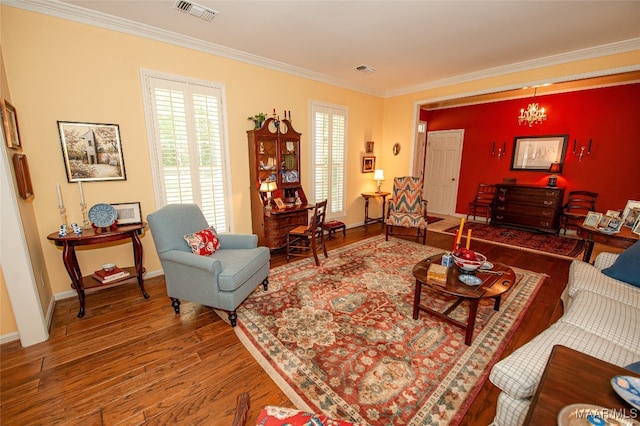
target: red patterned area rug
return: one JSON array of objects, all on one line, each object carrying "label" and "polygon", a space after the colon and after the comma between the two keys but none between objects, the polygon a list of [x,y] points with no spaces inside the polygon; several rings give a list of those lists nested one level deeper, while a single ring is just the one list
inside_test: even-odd
[{"label": "red patterned area rug", "polygon": [[[238,326],[234,329],[247,348],[299,409],[372,425],[455,425],[459,423],[522,319],[545,276],[541,274],[516,269],[517,283],[503,296],[500,311],[493,311],[493,301],[482,300],[479,307],[474,340],[470,346],[464,345],[464,334],[462,330],[422,313],[417,321],[411,318],[415,284],[412,269],[417,262],[442,250],[400,239],[377,236],[329,252],[318,268],[312,258],[271,269],[268,292],[259,287],[238,310]],[[452,302],[450,298],[424,290],[422,302],[442,310]],[[451,315],[466,322],[468,303],[461,303]]]},{"label": "red patterned area rug", "polygon": [[[515,229],[472,222],[467,222],[464,226],[463,236],[466,236],[468,228],[472,230],[472,240],[477,239],[524,250],[541,252],[559,257],[568,258],[574,258],[581,253],[584,247],[584,241],[580,239],[575,239],[549,234],[538,233]],[[455,226],[444,230],[443,233],[454,234],[458,230],[459,226]]]}]

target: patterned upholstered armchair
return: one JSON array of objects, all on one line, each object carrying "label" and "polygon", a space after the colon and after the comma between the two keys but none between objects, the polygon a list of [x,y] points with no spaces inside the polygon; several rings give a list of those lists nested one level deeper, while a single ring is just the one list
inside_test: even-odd
[{"label": "patterned upholstered armchair", "polygon": [[422,237],[422,244],[426,244],[427,214],[426,201],[422,199],[423,183],[423,178],[406,176],[394,178],[392,198],[389,203],[386,221],[386,240],[388,240],[389,235],[393,235],[393,228],[398,226],[406,228],[417,228],[417,238]]}]

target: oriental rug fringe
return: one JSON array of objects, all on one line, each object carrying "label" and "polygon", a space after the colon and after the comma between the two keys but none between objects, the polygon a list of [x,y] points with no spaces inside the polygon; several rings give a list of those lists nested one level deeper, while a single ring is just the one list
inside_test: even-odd
[{"label": "oriental rug fringe", "polygon": [[[417,262],[442,250],[395,238],[385,241],[384,236],[377,236],[329,252],[318,268],[311,258],[272,269],[267,292],[260,286],[239,308],[236,332],[245,346],[299,409],[371,425],[457,425],[486,380],[491,367],[498,359],[520,323],[545,277],[541,274],[516,269],[517,283],[503,296],[500,311],[493,311],[493,300],[482,300],[479,307],[473,343],[469,346],[464,345],[464,331],[422,313],[417,321],[412,318],[415,281],[411,270]],[[441,310],[450,305],[453,299],[424,289],[421,302]],[[451,314],[457,319],[466,321],[467,303],[462,303]]]}]

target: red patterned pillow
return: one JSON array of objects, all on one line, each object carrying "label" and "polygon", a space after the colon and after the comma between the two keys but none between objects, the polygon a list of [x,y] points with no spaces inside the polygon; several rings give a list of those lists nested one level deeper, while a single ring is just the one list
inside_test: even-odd
[{"label": "red patterned pillow", "polygon": [[357,424],[342,420],[333,419],[323,415],[309,413],[295,409],[273,406],[265,406],[256,420],[256,426],[300,426],[315,425],[338,426],[357,426]]},{"label": "red patterned pillow", "polygon": [[185,235],[184,238],[194,254],[205,256],[208,256],[216,252],[220,247],[220,242],[216,235],[214,227],[212,227],[193,233]]}]

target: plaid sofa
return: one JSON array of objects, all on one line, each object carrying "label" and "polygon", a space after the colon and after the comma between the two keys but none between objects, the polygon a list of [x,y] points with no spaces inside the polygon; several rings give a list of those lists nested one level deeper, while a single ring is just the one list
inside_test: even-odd
[{"label": "plaid sofa", "polygon": [[601,270],[613,264],[619,255],[609,253],[600,253],[593,264],[576,260],[570,265],[569,281],[562,297],[565,309],[563,316],[546,330],[502,360],[495,364],[490,374],[490,381],[501,389],[497,405],[494,426],[514,426],[522,424],[529,408],[530,400],[537,388],[553,346],[558,343],[619,366],[626,366],[640,360],[640,288],[609,277],[603,274]]}]

